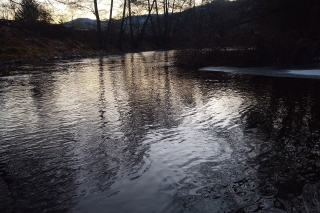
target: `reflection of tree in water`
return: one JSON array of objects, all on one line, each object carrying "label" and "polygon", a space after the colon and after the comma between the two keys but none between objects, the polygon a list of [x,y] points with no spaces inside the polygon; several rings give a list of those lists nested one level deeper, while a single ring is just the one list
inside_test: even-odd
[{"label": "reflection of tree in water", "polygon": [[[120,60],[107,59],[100,62],[100,101],[101,106],[100,113],[102,126],[101,127],[105,140],[102,145],[107,152],[106,158],[113,156],[113,159],[118,159],[122,167],[121,172],[128,173],[131,178],[136,178],[144,172],[144,168],[148,162],[148,152],[150,148],[150,144],[142,144],[145,138],[151,130],[164,128],[167,129],[177,125],[179,121],[179,113],[174,105],[175,97],[174,91],[179,94],[182,100],[193,95],[188,86],[188,81],[180,81],[184,79],[174,79],[170,71],[170,67],[165,65],[169,62],[169,57],[167,52],[163,52],[146,56],[142,54],[129,54],[122,56]],[[108,101],[113,103],[116,109],[117,121],[122,125],[116,130],[122,133],[118,138],[107,133],[115,134],[112,128],[112,122],[108,122]],[[111,91],[112,95],[107,96],[106,91]],[[108,167],[107,163],[104,167]],[[112,145],[115,148],[111,149]],[[173,92],[173,86],[175,87]]]},{"label": "reflection of tree in water", "polygon": [[[54,126],[53,118],[51,114],[52,106],[48,104],[48,100],[54,100],[54,78],[52,73],[33,74],[18,84],[14,81],[11,90],[16,92],[6,93],[12,95],[8,98],[15,98],[15,106],[8,109],[9,113],[5,116],[11,116],[6,123],[15,126],[15,129],[7,132],[3,132],[2,145],[3,152],[1,156],[5,156],[4,162],[0,159],[0,167],[4,164],[5,170],[1,173],[0,184],[7,190],[1,190],[1,194],[5,196],[5,200],[1,198],[0,206],[1,212],[36,212],[48,209],[59,212],[68,210],[73,203],[73,199],[75,187],[74,171],[68,165],[68,163],[61,165],[61,158],[65,157],[68,150],[62,143],[59,143],[59,138],[70,139],[71,135],[66,131],[61,131]],[[17,76],[16,81],[21,80]],[[28,100],[29,94],[32,99]]]},{"label": "reflection of tree in water", "polygon": [[130,179],[134,179],[143,174],[148,167],[146,160],[150,146],[146,144],[142,144],[143,139],[151,127],[158,128],[157,124],[163,122],[163,123],[172,124],[168,119],[167,113],[170,113],[170,100],[161,98],[163,91],[157,91],[166,89],[163,84],[167,82],[162,75],[160,75],[161,70],[145,68],[145,64],[150,64],[150,57],[142,57],[144,55],[130,54],[114,58],[99,59],[99,100],[100,134],[99,139],[95,142],[96,146],[91,150],[87,160],[90,162],[87,166],[91,172],[88,176],[87,184],[95,186],[87,187],[100,192],[108,190],[118,177],[124,174],[128,175]]},{"label": "reflection of tree in water", "polygon": [[[172,82],[170,78],[170,74],[167,66],[160,66],[163,64],[152,64],[148,61],[152,60],[148,57],[129,55],[131,57],[126,60],[127,64],[124,65],[124,81],[126,82],[125,87],[129,95],[129,104],[132,110],[130,115],[131,119],[144,122],[139,125],[141,127],[154,125],[154,128],[159,128],[164,127],[169,128],[177,124],[176,123],[173,111],[174,109],[172,101]],[[167,52],[163,53],[154,55],[160,57],[155,60],[157,61],[167,62]],[[144,133],[146,130],[142,130]]]},{"label": "reflection of tree in water", "polygon": [[[148,154],[149,146],[151,145],[142,144],[143,139],[147,135],[149,130],[155,128],[166,127],[168,128],[176,122],[168,116],[172,112],[170,96],[170,83],[168,79],[168,73],[163,75],[162,67],[151,67],[155,65],[159,66],[159,64],[153,64],[149,61],[153,59],[149,56],[146,57],[141,54],[129,54],[121,61],[121,82],[123,83],[122,88],[118,88],[119,76],[120,74],[112,77],[113,86],[113,90],[115,94],[115,98],[118,103],[120,119],[122,124],[121,130],[124,134],[125,148],[121,151],[126,154],[123,162],[131,175],[141,172],[140,170],[145,165],[144,159]],[[119,103],[124,97],[116,93],[121,89],[125,91],[127,97],[127,101],[125,104]],[[159,54],[154,55],[161,57],[156,60],[162,62],[166,60]],[[113,71],[111,67],[109,67],[110,71]]]},{"label": "reflection of tree in water", "polygon": [[[224,91],[230,87],[241,94],[245,101],[241,114],[241,121],[244,134],[240,142],[231,137],[234,132],[230,130],[224,134],[224,139],[233,148],[232,158],[221,162],[207,162],[201,163],[188,169],[186,178],[175,185],[164,187],[164,191],[175,190],[173,205],[179,206],[182,212],[310,212],[318,212],[320,208],[320,186],[319,182],[320,172],[319,140],[320,100],[317,93],[320,89],[316,81],[308,80],[274,78],[262,77],[236,76],[225,74],[215,74],[211,77],[207,73],[202,80],[203,82],[209,78],[218,79],[220,83],[225,81],[227,85],[210,83],[202,87],[202,94],[207,95],[207,91]],[[301,90],[301,85],[305,86]]]}]

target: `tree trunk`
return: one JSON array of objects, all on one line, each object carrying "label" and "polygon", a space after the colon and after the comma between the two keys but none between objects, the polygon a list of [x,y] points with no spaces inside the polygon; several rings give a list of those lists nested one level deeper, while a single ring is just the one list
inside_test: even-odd
[{"label": "tree trunk", "polygon": [[112,23],[112,18],[113,4],[113,0],[111,0],[110,11],[108,24],[106,32],[104,41],[104,45],[106,45],[107,41],[110,31]]},{"label": "tree trunk", "polygon": [[127,0],[124,0],[123,12],[121,24],[119,37],[118,40],[118,47],[121,48],[122,43],[123,39],[124,29],[124,24],[125,18],[126,6]]},{"label": "tree trunk", "polygon": [[[150,0],[148,0],[148,15],[144,23],[143,24],[141,31],[138,38],[137,45],[141,45],[140,44],[144,35],[147,24],[150,18],[151,22],[152,22],[151,16],[151,12],[153,8],[155,1],[156,0],[153,0],[151,7],[150,4]],[[152,23],[151,23],[152,25],[154,24]]]},{"label": "tree trunk", "polygon": [[134,37],[132,25],[132,21],[131,10],[131,0],[128,0],[129,20],[130,36],[130,41],[131,45],[134,45]]},{"label": "tree trunk", "polygon": [[101,24],[99,14],[97,2],[97,0],[94,0],[94,14],[96,18],[97,28],[98,37],[99,41],[99,48],[102,48],[102,37]]}]

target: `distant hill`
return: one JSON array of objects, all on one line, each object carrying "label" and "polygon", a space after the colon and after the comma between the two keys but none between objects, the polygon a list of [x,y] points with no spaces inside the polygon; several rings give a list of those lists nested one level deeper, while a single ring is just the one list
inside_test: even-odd
[{"label": "distant hill", "polygon": [[[67,22],[63,25],[69,28],[82,29],[96,29],[96,20],[87,18],[77,18],[77,19]],[[147,15],[141,15],[139,16],[133,16],[132,19],[133,24],[133,28],[137,29],[142,26],[142,25],[145,21],[147,17]],[[106,29],[108,25],[108,21],[101,21],[101,25],[102,29]],[[115,25],[119,25],[120,27],[121,19],[117,20],[115,20],[114,18],[113,23]],[[129,17],[125,18],[125,25],[128,26],[129,22]],[[155,19],[155,15],[151,15],[154,17]],[[162,17],[162,15],[159,15],[159,17]]]},{"label": "distant hill", "polygon": [[[78,18],[76,19],[65,23],[64,26],[71,28],[84,29],[96,29],[96,20],[91,19],[87,18]],[[102,21],[101,24],[102,27],[106,27],[107,26],[107,22],[106,21]]]}]

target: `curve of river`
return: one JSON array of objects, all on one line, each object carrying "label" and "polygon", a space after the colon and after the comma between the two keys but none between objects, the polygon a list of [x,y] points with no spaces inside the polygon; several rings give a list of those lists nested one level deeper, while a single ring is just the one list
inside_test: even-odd
[{"label": "curve of river", "polygon": [[201,72],[194,70],[185,70],[172,66],[175,52],[145,52],[47,64],[16,67],[6,71],[7,75],[0,75],[0,212],[211,212],[320,212],[320,85],[318,79],[283,78],[253,75],[249,73]]}]

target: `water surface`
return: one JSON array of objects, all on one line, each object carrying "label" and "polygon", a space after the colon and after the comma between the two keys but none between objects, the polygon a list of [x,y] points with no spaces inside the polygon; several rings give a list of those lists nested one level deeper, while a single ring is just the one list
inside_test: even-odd
[{"label": "water surface", "polygon": [[145,52],[147,53],[119,55],[75,61],[67,61],[41,65],[32,65],[10,68],[0,78],[0,212],[320,212],[320,207],[320,83],[318,79],[284,78],[252,75],[248,73],[218,72],[200,72],[196,70],[185,70],[173,66],[175,52]]}]

